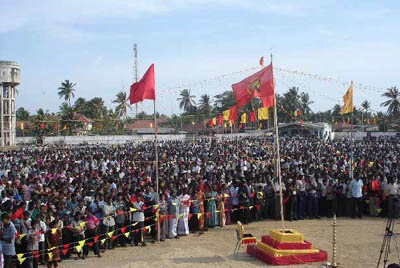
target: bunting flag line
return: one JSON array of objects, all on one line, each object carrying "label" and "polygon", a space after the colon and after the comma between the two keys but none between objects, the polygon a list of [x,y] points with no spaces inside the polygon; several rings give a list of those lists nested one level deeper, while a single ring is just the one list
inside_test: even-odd
[{"label": "bunting flag line", "polygon": [[[73,243],[61,245],[57,247],[53,247],[49,249],[39,250],[32,254],[28,252],[22,253],[17,254],[17,258],[21,264],[28,258],[32,258],[41,254],[39,253],[45,253],[49,255],[50,260],[53,255],[53,250],[58,248],[61,249],[64,254],[66,254],[71,246],[74,246],[77,252],[81,252],[84,245],[92,246],[96,242],[98,241],[101,236],[104,236],[100,240],[100,244],[103,245],[107,239],[115,240],[117,238],[122,235],[128,238],[130,233],[139,231],[139,229],[133,230],[130,232],[124,232],[128,226],[136,226],[139,223],[137,222],[122,227],[118,229],[119,234],[113,235],[115,231],[113,231],[97,236],[93,237],[93,241],[94,242],[87,242],[92,239],[92,238],[87,238]],[[238,208],[232,208],[234,209],[226,208],[223,210],[216,210],[215,213],[224,213],[247,209],[252,210],[253,208],[257,208],[257,210],[261,211],[261,205],[256,205],[254,206],[242,206]],[[203,215],[207,218],[211,218],[211,212],[203,212],[205,213],[198,212],[200,213],[189,213],[188,216],[190,219],[196,214],[199,220]],[[173,219],[177,215],[160,215],[160,221],[162,222],[167,219]],[[156,224],[151,224],[143,227],[143,231],[146,232],[151,233],[152,227]],[[224,193],[222,197],[224,198],[228,198],[232,197]],[[180,219],[185,215],[181,214],[178,214],[178,219]],[[209,198],[208,200],[215,200],[219,198]],[[153,216],[145,218],[147,220],[155,217]],[[190,200],[190,202],[195,202],[198,200]],[[259,192],[258,195],[262,195],[262,192]]]}]

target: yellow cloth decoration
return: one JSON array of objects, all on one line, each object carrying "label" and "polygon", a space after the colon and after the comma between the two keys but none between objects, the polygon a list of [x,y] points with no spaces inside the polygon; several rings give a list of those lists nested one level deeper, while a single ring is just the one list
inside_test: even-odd
[{"label": "yellow cloth decoration", "polygon": [[225,121],[229,121],[230,112],[229,108],[228,110],[223,111],[223,120]]},{"label": "yellow cloth decoration", "polygon": [[17,254],[17,258],[21,265],[25,260],[27,258],[22,257],[24,256],[23,252],[22,254]]},{"label": "yellow cloth decoration", "polygon": [[263,108],[259,108],[257,113],[259,121],[260,120],[268,120],[269,118],[268,108],[266,107],[261,107]]},{"label": "yellow cloth decoration", "polygon": [[75,247],[75,248],[78,253],[82,251],[82,246],[78,245]]},{"label": "yellow cloth decoration", "polygon": [[241,116],[240,124],[241,122],[241,124],[245,124],[247,121],[247,114],[245,113],[244,112]]}]

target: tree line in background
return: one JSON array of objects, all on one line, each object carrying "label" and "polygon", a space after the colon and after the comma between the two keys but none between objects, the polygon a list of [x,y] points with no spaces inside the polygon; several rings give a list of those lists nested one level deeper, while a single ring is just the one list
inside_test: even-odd
[{"label": "tree line in background", "polygon": [[[91,121],[92,126],[90,130],[85,131],[85,134],[119,135],[128,133],[123,126],[138,120],[152,120],[153,114],[147,114],[143,111],[132,117],[127,115],[130,107],[126,92],[121,91],[117,93],[113,102],[117,106],[113,109],[105,107],[104,101],[100,96],[87,100],[79,96],[72,105],[71,101],[75,96],[76,84],[66,79],[58,89],[59,98],[64,100],[57,113],[51,113],[40,108],[32,115],[21,106],[16,112],[18,136],[61,135],[74,135],[83,128],[87,119]],[[157,113],[157,117],[165,119],[165,125],[172,126],[176,131],[181,130],[184,125],[201,121],[214,117],[236,104],[232,90],[228,90],[214,96],[206,94],[201,95],[198,101],[189,89],[183,89],[177,99],[179,107],[182,113],[169,116]],[[290,87],[285,93],[276,95],[279,122],[289,122],[299,120],[317,122],[326,122],[332,124],[343,122],[349,123],[351,115],[339,115],[341,106],[337,104],[325,111],[313,112],[310,106],[314,103],[307,92],[301,92],[298,87]],[[366,100],[358,107],[354,107],[353,123],[359,125],[378,124],[380,130],[396,129],[400,112],[400,91],[395,87],[390,87],[381,95],[387,99],[380,106],[387,108],[386,112],[372,112],[370,102]],[[239,114],[252,112],[261,107],[261,102],[256,98],[240,108]],[[270,110],[270,118],[273,118],[272,108]]]}]

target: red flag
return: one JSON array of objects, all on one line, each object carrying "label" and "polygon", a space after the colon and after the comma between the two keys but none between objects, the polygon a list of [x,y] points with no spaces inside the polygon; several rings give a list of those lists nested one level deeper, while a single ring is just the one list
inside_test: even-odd
[{"label": "red flag", "polygon": [[57,131],[58,129],[58,123],[55,123],[53,127],[54,131]]},{"label": "red flag", "polygon": [[217,117],[217,125],[223,125],[223,118],[222,114],[219,114]]},{"label": "red flag", "polygon": [[302,128],[304,124],[303,120],[299,120],[299,123]]},{"label": "red flag", "polygon": [[229,118],[230,121],[236,121],[238,118],[238,107],[239,109],[238,105],[233,105],[235,106],[230,107],[229,110],[230,111]]},{"label": "red flag", "polygon": [[256,112],[253,111],[249,113],[249,121],[252,123],[256,122]]},{"label": "red flag", "polygon": [[246,78],[238,83],[232,85],[234,96],[238,106],[240,107],[244,105],[254,97],[260,97],[263,107],[271,107],[273,104],[274,89],[273,78],[273,72],[272,63],[261,70],[254,74]]},{"label": "red flag", "polygon": [[40,128],[43,129],[45,128],[45,126],[44,122],[41,122],[40,124]]},{"label": "red flag", "polygon": [[154,68],[154,64],[152,64],[148,69],[141,79],[137,82],[132,84],[130,88],[130,94],[129,98],[130,100],[130,104],[135,104],[135,103],[143,101],[144,99],[148,99],[155,100],[155,89]]},{"label": "red flag", "polygon": [[213,121],[211,118],[208,123],[209,127],[213,127],[214,125]]},{"label": "red flag", "polygon": [[11,220],[14,221],[18,218],[19,219],[23,219],[23,214],[24,210],[22,208],[18,208],[20,209],[17,209],[13,215],[11,216]]},{"label": "red flag", "polygon": [[264,64],[264,57],[262,56],[259,61],[259,65],[263,66]]}]

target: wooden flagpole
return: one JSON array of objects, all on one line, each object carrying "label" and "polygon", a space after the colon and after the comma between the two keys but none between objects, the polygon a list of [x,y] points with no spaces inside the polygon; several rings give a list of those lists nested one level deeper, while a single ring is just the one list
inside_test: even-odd
[{"label": "wooden flagpole", "polygon": [[156,201],[157,209],[156,213],[157,227],[157,242],[161,241],[160,240],[160,227],[159,208],[159,197],[160,199],[159,190],[159,179],[158,160],[158,151],[157,132],[157,125],[156,106],[156,101],[154,98],[153,102],[154,114],[154,140],[155,158],[155,162],[156,182],[156,190],[157,196]]},{"label": "wooden flagpole", "polygon": [[[274,91],[274,117],[275,137],[275,143],[276,147],[275,151],[276,153],[277,169],[277,173],[279,181],[279,185],[280,189],[279,188],[280,202],[281,221],[282,227],[282,232],[286,231],[285,230],[284,216],[283,203],[282,183],[281,170],[280,156],[279,143],[279,134],[278,125],[277,112],[276,95]],[[271,55],[271,63],[272,65],[272,60],[273,58],[271,53]]]}]

